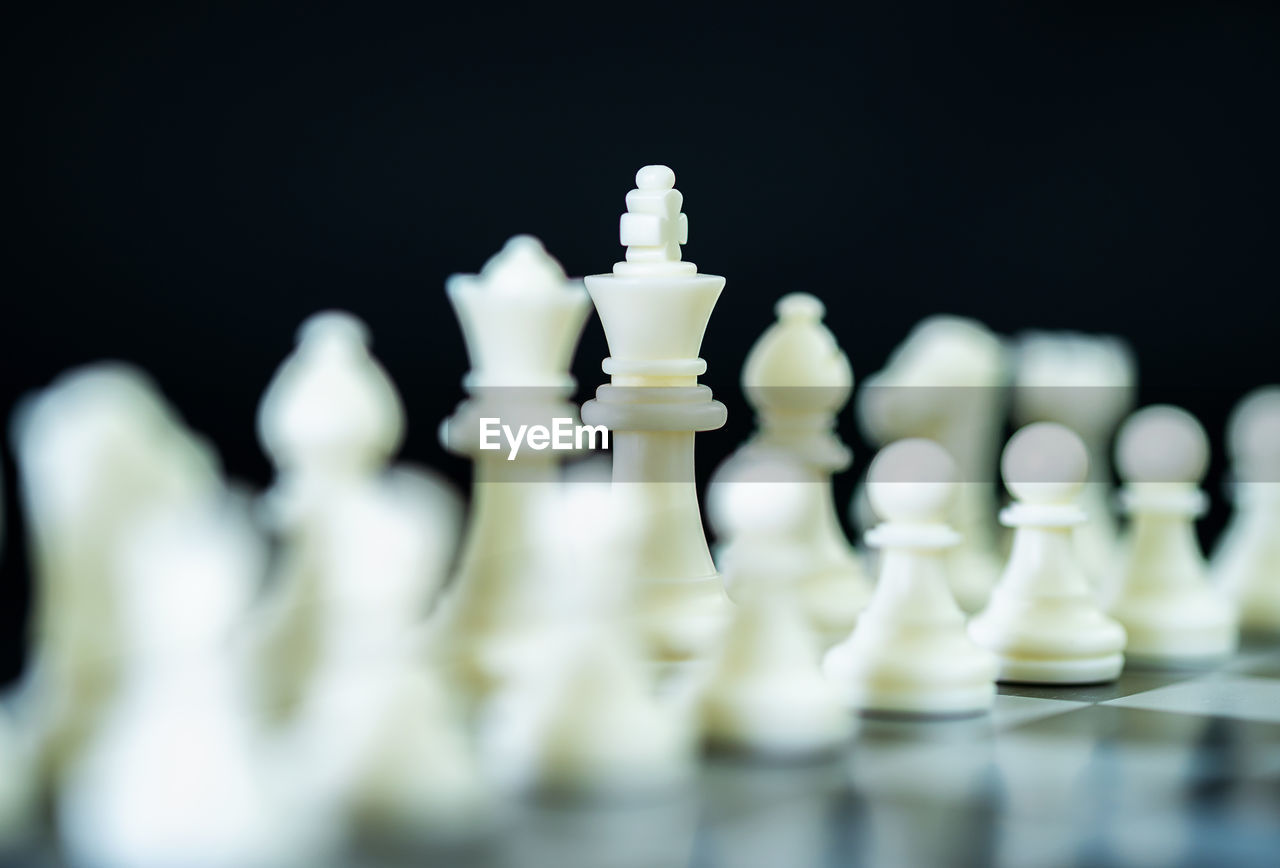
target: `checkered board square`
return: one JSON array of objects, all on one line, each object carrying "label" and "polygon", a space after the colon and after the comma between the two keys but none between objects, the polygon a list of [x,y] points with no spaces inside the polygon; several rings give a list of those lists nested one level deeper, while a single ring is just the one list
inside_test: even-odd
[{"label": "checkered board square", "polygon": [[1280,646],[1248,646],[1232,660],[1209,669],[1128,669],[1116,683],[1072,687],[1001,685],[991,714],[978,719],[917,721],[865,717],[850,751],[830,762],[800,769],[718,760],[707,769],[698,865],[993,865],[1026,866],[1109,865],[1280,865]]}]

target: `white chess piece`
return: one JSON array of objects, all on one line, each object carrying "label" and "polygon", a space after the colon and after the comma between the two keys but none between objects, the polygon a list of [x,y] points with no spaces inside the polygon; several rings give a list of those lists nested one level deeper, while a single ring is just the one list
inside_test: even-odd
[{"label": "white chess piece", "polygon": [[1236,615],[1226,596],[1208,581],[1207,566],[1194,533],[1194,520],[1206,507],[1206,498],[1198,486],[1206,471],[1209,458],[1209,439],[1197,420],[1183,409],[1159,404],[1134,413],[1121,427],[1116,446],[1116,462],[1125,486],[1122,500],[1132,522],[1126,565],[1110,609],[1112,615],[1125,627],[1128,637],[1126,656],[1135,661],[1166,663],[1221,658],[1230,654],[1237,645]]},{"label": "white chess piece", "polygon": [[28,741],[18,729],[7,708],[0,704],[0,857],[26,841],[37,827],[35,815],[33,770]]},{"label": "white chess piece", "polygon": [[850,717],[820,672],[816,639],[800,607],[800,582],[807,568],[802,527],[807,522],[812,499],[810,469],[801,464],[761,461],[752,467],[757,478],[735,482],[733,495],[725,500],[723,519],[735,542],[724,563],[726,577],[732,584],[737,606],[717,661],[698,702],[704,741],[711,747],[738,752],[788,756],[827,752],[846,742],[851,733]]},{"label": "white chess piece", "polygon": [[326,513],[320,573],[325,602],[316,667],[297,715],[292,744],[300,789],[312,796],[352,840],[380,838],[411,841],[465,835],[482,826],[488,801],[462,723],[462,713],[437,672],[424,665],[415,639],[418,622],[445,575],[460,523],[458,499],[441,480],[424,471],[397,468],[353,491]]},{"label": "white chess piece", "polygon": [[404,425],[401,401],[388,375],[369,352],[369,335],[364,323],[348,313],[329,311],[310,316],[299,329],[296,348],[275,374],[260,403],[257,421],[259,440],[277,469],[275,484],[262,501],[267,523],[283,542],[283,556],[268,599],[254,628],[261,658],[260,677],[265,708],[270,719],[281,723],[293,713],[315,662],[324,601],[320,598],[318,552],[323,544],[324,511],[382,471],[402,441]]},{"label": "white chess piece", "polygon": [[469,396],[440,429],[443,445],[473,461],[472,506],[456,576],[433,617],[433,647],[472,699],[480,700],[517,677],[519,668],[534,664],[544,626],[538,618],[538,600],[549,557],[539,518],[548,504],[564,453],[553,449],[489,449],[481,438],[481,420],[489,419],[515,430],[521,425],[551,426],[556,418],[576,422],[576,409],[567,399],[574,387],[569,363],[589,311],[589,300],[579,281],[569,280],[558,262],[532,236],[515,236],[474,275],[452,275],[445,287],[461,326],[472,366],[464,381]]},{"label": "white chess piece", "polygon": [[120,363],[101,363],[65,373],[43,391],[25,399],[14,414],[12,430],[32,548],[35,577],[32,662],[22,692],[25,724],[39,731],[36,762],[40,786],[54,783],[117,686],[123,639],[111,566],[122,529],[148,509],[202,497],[218,485],[216,456],[182,425],[145,374]]},{"label": "white chess piece", "polygon": [[627,193],[627,211],[620,223],[620,241],[627,246],[626,260],[615,264],[612,273],[584,278],[606,334],[611,354],[601,366],[611,378],[582,409],[583,420],[612,430],[613,480],[631,488],[636,511],[631,518],[642,537],[639,559],[633,564],[642,634],[651,658],[676,664],[705,659],[715,648],[728,617],[730,604],[709,551],[702,526],[693,470],[695,432],[718,429],[726,420],[726,410],[696,378],[707,369],[698,352],[713,308],[726,282],[723,277],[698,273],[695,264],[680,260],[680,245],[686,242],[688,229],[673,171],[665,166],[645,166],[636,175],[637,188]]},{"label": "white chess piece", "polygon": [[919,438],[892,443],[878,454],[869,467],[867,489],[872,507],[884,522],[868,532],[867,542],[880,550],[880,573],[872,600],[847,639],[829,651],[824,660],[825,673],[851,707],[863,711],[919,715],[978,714],[991,707],[997,662],[991,653],[976,646],[965,632],[965,617],[947,585],[948,551],[959,542],[959,535],[945,522],[958,475],[954,462],[937,443]]},{"label": "white chess piece", "polygon": [[268,761],[254,723],[243,674],[231,652],[230,637],[248,605],[265,559],[263,548],[237,505],[216,502],[152,514],[127,530],[118,565],[127,643],[123,684],[102,725],[71,770],[57,806],[60,836],[73,863],[86,868],[166,868],[179,864],[196,868],[245,868],[277,865],[295,842],[291,815],[276,798]]},{"label": "white chess piece", "polygon": [[1212,568],[1215,582],[1227,592],[1238,606],[1242,629],[1266,633],[1280,632],[1280,386],[1272,385],[1252,391],[1234,410],[1228,424],[1228,448],[1232,462],[1233,488],[1236,510],[1213,555]]},{"label": "white chess piece", "polygon": [[824,647],[846,636],[870,597],[871,587],[860,560],[840,526],[832,496],[831,474],[847,469],[853,456],[833,430],[835,417],[851,395],[853,376],[848,360],[823,322],[824,306],[815,296],[794,292],[780,299],[775,309],[778,318],[755,343],[743,367],[742,382],[748,399],[756,411],[757,430],[753,437],[720,467],[708,492],[708,511],[721,542],[718,550],[730,558],[735,542],[718,516],[724,511],[717,503],[717,482],[731,480],[739,468],[751,472],[748,465],[776,454],[787,457],[805,469],[804,477],[795,483],[795,494],[803,496],[806,519],[796,525],[796,555],[804,560],[797,589],[805,615]]},{"label": "white chess piece", "polygon": [[1013,408],[1013,416],[1018,426],[1040,421],[1058,422],[1076,432],[1083,439],[1090,458],[1090,478],[1079,501],[1088,518],[1074,533],[1082,565],[1100,594],[1115,576],[1115,564],[1120,557],[1119,532],[1113,506],[1113,490],[1109,460],[1113,435],[1124,417],[1132,411],[1135,395],[1136,367],[1132,351],[1122,339],[1107,335],[1092,335],[1069,332],[1029,332],[1018,337]]},{"label": "white chess piece", "polygon": [[952,590],[961,608],[970,613],[982,608],[999,573],[995,491],[991,483],[1004,413],[1008,360],[1002,339],[977,321],[953,316],[935,316],[922,321],[898,347],[882,370],[864,379],[855,402],[859,423],[871,442],[884,446],[898,439],[921,437],[938,442],[956,462],[959,473],[949,521],[963,537],[949,556],[953,562],[948,573]]},{"label": "white chess piece", "polygon": [[636,529],[627,517],[633,514],[630,486],[618,487],[589,479],[569,483],[562,489],[555,511],[543,517],[542,530],[556,545],[561,571],[555,586],[545,589],[555,596],[559,613],[556,635],[544,638],[549,665],[523,668],[518,679],[487,708],[482,725],[484,752],[490,775],[504,791],[523,795],[553,795],[573,800],[670,794],[690,783],[694,770],[694,738],[686,713],[674,705],[658,702],[642,653],[632,612],[634,602],[627,565],[639,555]]},{"label": "white chess piece", "polygon": [[1005,484],[1016,502],[1001,512],[1001,522],[1015,529],[1009,561],[987,607],[970,621],[969,633],[977,644],[996,653],[1000,661],[998,681],[1058,684],[1096,683],[1116,679],[1122,669],[1125,632],[1122,626],[1103,612],[1078,562],[1072,533],[1085,517],[1076,503],[1088,476],[1088,456],[1080,437],[1057,423],[1035,423],[1017,431],[1005,447],[1001,466]]}]

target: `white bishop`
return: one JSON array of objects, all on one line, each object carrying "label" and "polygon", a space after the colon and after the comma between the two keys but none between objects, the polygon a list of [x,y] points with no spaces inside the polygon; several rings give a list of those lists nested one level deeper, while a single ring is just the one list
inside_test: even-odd
[{"label": "white bishop", "polygon": [[[853,455],[833,431],[836,415],[852,394],[853,374],[847,358],[822,320],[825,310],[820,300],[806,293],[791,293],[776,303],[777,320],[757,341],[748,355],[742,374],[743,389],[756,412],[757,433],[719,468],[708,491],[708,510],[720,539],[721,557],[732,559],[738,542],[725,515],[734,505],[723,501],[737,488],[729,483],[742,474],[751,475],[753,463],[779,456],[791,460],[801,471],[787,496],[800,498],[801,520],[793,524],[797,594],[806,618],[824,647],[848,635],[872,591],[859,557],[841,530],[832,495],[831,474],[848,468]],[[741,489],[750,496],[756,485]]]},{"label": "white bishop", "polygon": [[402,441],[404,428],[402,403],[389,377],[369,351],[368,329],[356,317],[342,312],[322,312],[307,319],[299,329],[296,348],[274,376],[259,405],[257,434],[277,470],[275,483],[262,502],[267,523],[284,542],[283,556],[266,605],[253,629],[261,658],[260,677],[265,709],[272,720],[283,721],[292,714],[303,693],[315,663],[326,604],[320,575],[327,512],[383,471]]}]

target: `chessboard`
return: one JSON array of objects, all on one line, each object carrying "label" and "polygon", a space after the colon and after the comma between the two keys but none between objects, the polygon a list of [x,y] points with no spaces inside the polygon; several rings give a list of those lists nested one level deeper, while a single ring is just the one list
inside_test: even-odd
[{"label": "chessboard", "polygon": [[577,810],[563,806],[529,807],[495,864],[518,866],[696,866],[710,868],[861,866],[1008,866],[1275,865],[1280,851],[1280,649],[1273,643],[1247,644],[1231,661],[1211,669],[1127,669],[1115,683],[1067,687],[1002,685],[989,715],[945,721],[863,716],[851,747],[835,756],[805,764],[767,763],[729,756],[714,757],[705,764],[696,795],[683,802]]},{"label": "chessboard", "polygon": [[864,717],[852,748],[830,765],[801,772],[791,769],[753,770],[719,761],[706,772],[707,803],[695,865],[1044,865],[1274,865],[1280,852],[1280,650],[1273,644],[1248,645],[1227,664],[1211,669],[1127,669],[1115,683],[1073,687],[1002,685],[989,717],[944,722]]},{"label": "chessboard", "polygon": [[[722,755],[709,757],[691,790],[659,799],[629,799],[585,805],[543,800],[513,805],[497,827],[480,840],[436,851],[353,853],[349,865],[469,865],[505,868],[822,868],[840,866],[1273,866],[1280,851],[1280,646],[1255,640],[1221,666],[1207,669],[1127,669],[1115,683],[1066,687],[1001,685],[990,714],[941,721],[864,715],[849,747],[837,754],[798,763]],[[51,847],[35,846],[2,862],[15,868],[58,868],[64,864]]]},{"label": "chessboard", "polygon": [[[464,399],[439,429],[440,446],[474,465],[469,503],[440,473],[396,458],[405,434],[405,405],[359,317],[336,310],[311,315],[261,397],[256,428],[276,478],[253,494],[226,477],[213,444],[191,430],[144,372],[107,362],[68,372],[14,410],[13,438],[35,595],[29,660],[22,679],[0,701],[0,849],[0,864],[52,868],[317,868],[346,865],[628,868],[827,866],[1280,865],[1280,384],[1244,395],[1225,431],[1236,503],[1209,559],[1196,538],[1212,436],[1191,411],[1165,404],[1137,408],[1135,359],[1116,336],[1032,332],[1010,340],[976,321],[942,314],[920,323],[855,395],[852,369],[815,295],[788,293],[742,364],[743,389],[758,429],[717,467],[702,492],[694,469],[695,435],[724,426],[728,409],[701,383],[700,340],[725,280],[681,259],[689,228],[670,167],[643,166],[618,227],[626,255],[610,272],[573,281],[535,237],[515,236],[476,274],[454,274],[444,285],[469,349]],[[831,484],[853,461],[837,423],[848,402],[877,447],[851,508],[863,546],[847,536]],[[593,305],[609,342],[608,382],[579,408],[568,361]]]}]

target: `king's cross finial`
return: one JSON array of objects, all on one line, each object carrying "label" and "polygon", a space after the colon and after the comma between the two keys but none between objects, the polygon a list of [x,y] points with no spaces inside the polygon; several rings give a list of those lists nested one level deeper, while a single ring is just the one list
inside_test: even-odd
[{"label": "king's cross finial", "polygon": [[620,241],[627,247],[626,260],[630,263],[656,263],[679,262],[681,258],[680,245],[687,243],[688,227],[686,215],[681,212],[683,200],[682,194],[674,189],[675,173],[667,166],[651,165],[640,169],[636,176],[636,188],[627,194],[626,201],[628,212],[622,215],[620,225]]}]

